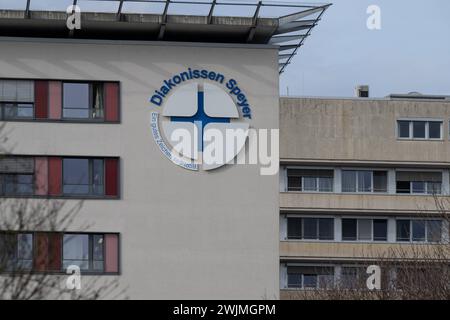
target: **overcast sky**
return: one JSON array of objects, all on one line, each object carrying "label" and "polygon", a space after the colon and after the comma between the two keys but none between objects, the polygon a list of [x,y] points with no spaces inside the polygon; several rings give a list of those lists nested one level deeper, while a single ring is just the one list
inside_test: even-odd
[{"label": "overcast sky", "polygon": [[[353,96],[356,84],[370,84],[371,96],[376,97],[386,96],[390,93],[407,93],[413,91],[430,94],[450,94],[450,0],[332,0],[333,4],[327,11],[318,25],[280,79],[280,92],[285,96],[289,87],[289,95],[326,96]],[[368,5],[378,5],[381,10],[381,30],[370,30],[365,26],[368,16],[366,12]],[[31,0],[35,9],[40,9],[50,4],[63,8],[72,0]],[[0,0],[0,7],[16,7],[24,4],[27,0]],[[325,2],[321,1],[308,0],[309,3]],[[101,8],[101,3],[92,4]]]}]

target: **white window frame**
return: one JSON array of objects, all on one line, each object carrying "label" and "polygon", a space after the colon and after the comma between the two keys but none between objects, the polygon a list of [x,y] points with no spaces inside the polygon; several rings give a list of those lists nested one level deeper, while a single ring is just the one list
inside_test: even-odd
[{"label": "white window frame", "polygon": [[[418,243],[422,244],[426,243],[433,244],[437,244],[442,243],[442,239],[444,231],[444,221],[440,218],[434,218],[436,219],[430,218],[423,219],[421,218],[395,218],[395,242],[400,243]],[[440,221],[441,223],[441,238],[439,242],[436,242],[428,241],[428,221]],[[409,220],[410,222],[409,226],[410,232],[410,236],[408,241],[402,240],[396,240],[398,239],[397,234],[397,221],[406,221],[404,220]],[[413,225],[412,221],[418,221],[416,220],[425,221],[425,240],[423,241],[414,241],[413,238]]]},{"label": "white window frame", "polygon": [[[423,118],[398,118],[396,121],[396,136],[398,140],[406,140],[427,141],[425,140],[434,141],[443,141],[443,125],[444,121],[443,119]],[[425,138],[417,138],[413,137],[413,122],[425,122]],[[431,122],[440,122],[440,138],[430,138],[429,135],[429,123]],[[400,137],[399,124],[400,120],[401,121],[409,122],[409,136],[407,137]]]},{"label": "white window frame", "polygon": [[[341,220],[348,219],[356,219],[356,240],[343,240],[342,223],[341,221],[341,242],[350,243],[380,243],[384,244],[389,242],[389,218],[387,217],[376,217],[354,216],[343,216],[342,215]],[[375,220],[386,220],[386,240],[382,241],[383,240],[374,240],[374,226],[373,221]],[[359,237],[359,220],[370,220],[371,222],[371,239],[369,240],[360,240]]]},{"label": "white window frame", "polygon": [[[297,214],[291,215],[293,214],[290,214],[286,216],[286,236],[285,241],[296,242],[337,242],[336,237],[335,227],[336,225],[336,217],[334,216],[328,216],[324,215],[318,216],[303,215]],[[303,219],[313,218],[314,219],[332,219],[333,221],[333,239],[319,239],[319,221],[317,220],[316,226],[316,230],[317,238],[315,239],[289,239],[288,236],[288,219],[291,218],[298,218],[302,219],[302,238],[304,234],[304,226]]]},{"label": "white window frame", "polygon": [[[384,168],[380,169],[376,168],[347,168],[347,167],[341,169],[341,193],[348,194],[388,194],[389,192],[389,170]],[[343,191],[342,185],[343,181],[343,175],[345,171],[356,171],[356,191]],[[386,191],[384,192],[375,192],[374,189],[374,171],[385,171],[386,173]],[[371,173],[371,184],[370,191],[358,191],[359,185],[358,173],[361,171],[370,171]]]},{"label": "white window frame", "polygon": [[[333,167],[329,167],[297,166],[289,166],[285,167],[285,188],[286,192],[291,192],[312,193],[334,193],[335,172],[335,168]],[[309,170],[307,169],[316,170],[328,170],[333,171],[333,174],[331,187],[331,191],[319,191],[319,179],[322,177],[315,177],[316,181],[316,190],[314,191],[310,191],[312,190],[305,191],[303,187],[304,185],[304,178],[306,177],[301,176],[297,176],[301,178],[302,188],[302,190],[289,191],[288,186],[288,181],[289,177],[288,172],[289,169],[302,169]]]}]

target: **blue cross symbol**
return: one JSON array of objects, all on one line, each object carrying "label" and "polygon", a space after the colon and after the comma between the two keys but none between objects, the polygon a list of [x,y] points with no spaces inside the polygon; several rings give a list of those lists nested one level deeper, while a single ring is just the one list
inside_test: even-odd
[{"label": "blue cross symbol", "polygon": [[211,117],[206,114],[204,110],[204,92],[198,90],[198,106],[196,114],[194,116],[188,117],[172,116],[171,119],[172,122],[192,122],[197,127],[198,131],[198,145],[199,151],[203,151],[203,132],[206,125],[210,123],[229,123],[231,119],[227,118],[215,117]]}]

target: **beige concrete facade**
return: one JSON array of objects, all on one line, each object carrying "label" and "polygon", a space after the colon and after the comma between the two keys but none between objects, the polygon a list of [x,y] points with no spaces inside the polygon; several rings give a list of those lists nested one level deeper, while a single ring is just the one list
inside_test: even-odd
[{"label": "beige concrete facade", "polygon": [[[253,108],[252,128],[278,129],[279,103],[277,48],[270,46],[232,45],[84,40],[12,39],[0,39],[0,78],[116,81],[120,81],[121,111],[121,122],[117,124],[30,122],[7,122],[4,129],[8,134],[7,148],[16,155],[107,156],[120,157],[121,175],[121,196],[119,200],[85,200],[69,231],[77,231],[82,226],[90,226],[82,231],[115,232],[120,233],[120,284],[129,298],[138,299],[252,299],[275,298],[279,297],[278,188],[278,176],[260,176],[259,166],[227,166],[211,172],[192,172],[178,167],[165,158],[154,141],[150,128],[150,113],[156,109],[147,101],[163,81],[191,67],[213,70],[236,80],[245,92]],[[69,200],[67,206],[75,204],[77,200]]]},{"label": "beige concrete facade", "polygon": [[[449,192],[450,145],[449,132],[450,108],[449,100],[435,101],[428,99],[412,99],[330,98],[303,98],[285,97],[280,99],[280,281],[282,299],[292,299],[299,287],[289,287],[287,270],[290,266],[311,271],[311,267],[321,268],[325,266],[334,268],[334,278],[339,277],[344,267],[362,265],[401,252],[401,258],[418,258],[418,252],[428,252],[441,245],[424,242],[400,241],[398,235],[397,220],[438,219],[443,216],[435,202],[447,203]],[[412,171],[437,172],[441,177],[441,189],[439,195],[410,193],[406,194],[399,193],[396,179],[400,171]],[[328,218],[334,220],[333,240],[313,240],[288,238],[288,218],[313,219]],[[342,171],[385,171],[386,189],[382,192],[358,192],[343,192]],[[359,233],[354,242],[344,238],[342,224],[344,219],[363,220],[385,219],[387,238],[381,241],[374,240],[372,228],[372,239],[359,241]],[[287,172],[291,170],[328,170],[333,178],[331,190],[321,191],[318,180],[315,191],[289,189]],[[399,139],[398,120],[430,122],[441,122],[441,139]],[[443,218],[442,240],[448,245],[448,222]]]}]

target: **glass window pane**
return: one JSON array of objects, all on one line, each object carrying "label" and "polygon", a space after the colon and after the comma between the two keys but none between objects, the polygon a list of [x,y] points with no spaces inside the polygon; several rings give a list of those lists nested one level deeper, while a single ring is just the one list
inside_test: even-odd
[{"label": "glass window pane", "polygon": [[342,219],[342,239],[345,240],[356,240],[357,228],[357,220],[355,219]]},{"label": "glass window pane", "polygon": [[368,219],[358,219],[358,240],[372,240],[372,220]]},{"label": "glass window pane", "polygon": [[287,219],[288,229],[288,239],[301,239],[302,237],[302,219],[300,218],[289,218]]},{"label": "glass window pane", "polygon": [[375,171],[373,172],[373,176],[374,182],[373,180],[374,188],[373,192],[387,192],[387,171]]},{"label": "glass window pane", "polygon": [[387,220],[385,219],[374,219],[373,222],[373,240],[376,241],[387,241]]},{"label": "glass window pane", "polygon": [[413,138],[425,138],[425,130],[426,122],[424,121],[413,121]]},{"label": "glass window pane", "polygon": [[423,220],[412,220],[412,225],[413,241],[425,241],[425,221]]},{"label": "glass window pane", "polygon": [[89,118],[90,99],[89,94],[89,84],[85,83],[63,83],[63,117],[72,118]]},{"label": "glass window pane", "polygon": [[410,241],[410,220],[398,220],[396,221],[397,237],[397,241]]},{"label": "glass window pane", "polygon": [[317,231],[317,219],[315,218],[304,218],[303,221],[303,228],[304,226],[303,233],[303,238],[306,239],[316,239],[318,238]]},{"label": "glass window pane", "polygon": [[63,90],[64,91],[63,98],[63,104],[64,108],[75,109],[89,109],[89,84],[85,83],[63,83]]},{"label": "glass window pane", "polygon": [[33,257],[32,251],[33,245],[33,238],[32,234],[18,234],[18,253],[17,255],[19,259],[32,259]]},{"label": "glass window pane", "polygon": [[288,273],[288,287],[291,288],[301,288],[302,286],[302,276],[303,275],[299,274]]},{"label": "glass window pane", "polygon": [[408,121],[398,121],[398,133],[400,138],[408,138],[410,137],[409,132],[409,128],[410,122]]},{"label": "glass window pane", "polygon": [[317,286],[317,275],[313,274],[304,274],[303,277],[303,287],[306,288],[316,288]]},{"label": "glass window pane", "polygon": [[104,192],[104,161],[100,159],[94,159],[93,162],[93,193],[97,195],[102,195]]},{"label": "glass window pane", "polygon": [[441,139],[441,128],[442,122],[429,122],[429,138],[434,139]]},{"label": "glass window pane", "polygon": [[103,235],[93,235],[93,269],[97,271],[102,271],[104,267],[104,240]]},{"label": "glass window pane", "polygon": [[33,118],[33,105],[31,104],[18,104],[17,107],[17,117],[22,118]]},{"label": "glass window pane", "polygon": [[288,191],[301,191],[301,177],[295,176],[288,176]]},{"label": "glass window pane", "polygon": [[83,234],[65,234],[63,241],[63,250],[64,268],[70,265],[78,265],[80,268],[85,270],[89,268],[89,235]]},{"label": "glass window pane", "polygon": [[410,193],[411,191],[411,185],[409,181],[397,181],[396,184],[396,193]]},{"label": "glass window pane", "polygon": [[345,170],[343,171],[342,172],[342,191],[345,192],[356,192],[356,171],[351,171]]},{"label": "glass window pane", "polygon": [[415,193],[425,193],[425,182],[420,181],[418,182],[413,181],[411,184],[412,186],[412,192]]},{"label": "glass window pane", "polygon": [[64,109],[63,112],[63,117],[66,118],[78,118],[80,119],[89,118],[89,112],[88,110],[74,109]]},{"label": "glass window pane", "polygon": [[317,178],[315,177],[303,177],[303,191],[317,191]]},{"label": "glass window pane", "polygon": [[63,190],[65,194],[89,194],[89,159],[63,159]]},{"label": "glass window pane", "polygon": [[439,182],[427,182],[427,193],[430,194],[441,194],[441,183]]},{"label": "glass window pane", "polygon": [[332,218],[323,218],[319,219],[319,239],[322,240],[333,240],[334,238],[334,219]]},{"label": "glass window pane", "polygon": [[359,171],[358,174],[358,192],[370,192],[372,187],[372,172],[370,171]]},{"label": "glass window pane", "polygon": [[439,242],[441,241],[442,231],[442,222],[439,220],[430,220],[428,221],[427,222],[427,241],[430,242]]},{"label": "glass window pane", "polygon": [[319,179],[319,191],[324,192],[332,192],[333,190],[333,178],[329,178],[321,177]]}]

